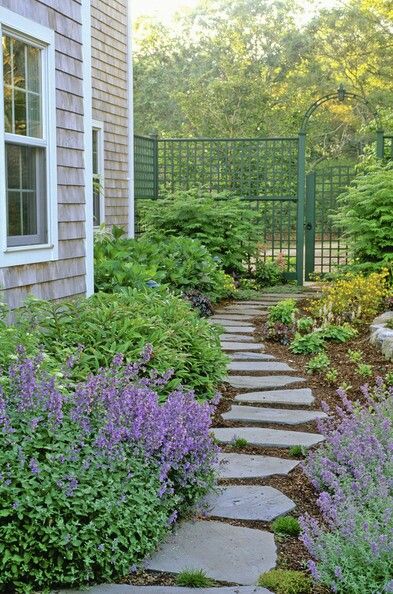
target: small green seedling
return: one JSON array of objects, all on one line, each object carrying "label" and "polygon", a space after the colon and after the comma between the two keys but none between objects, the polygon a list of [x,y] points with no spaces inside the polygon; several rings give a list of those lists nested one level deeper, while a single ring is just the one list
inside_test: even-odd
[{"label": "small green seedling", "polygon": [[312,579],[304,573],[300,571],[278,569],[274,569],[260,576],[258,583],[259,586],[275,589],[274,590],[276,594],[312,594]]},{"label": "small green seedling", "polygon": [[310,359],[306,366],[307,370],[309,374],[320,372],[328,368],[331,362],[328,356],[325,352],[321,352]]},{"label": "small green seedling", "polygon": [[306,454],[306,451],[304,447],[300,445],[293,445],[289,450],[289,454],[294,457],[299,458],[304,458]]},{"label": "small green seedling", "polygon": [[331,369],[330,369],[326,372],[325,377],[326,381],[331,384],[335,384],[337,382],[338,378],[338,373],[337,369],[333,368]]},{"label": "small green seedling", "polygon": [[232,446],[239,449],[246,447],[248,445],[248,441],[244,438],[235,438],[232,442]]},{"label": "small green seedling", "polygon": [[364,363],[359,363],[357,367],[357,370],[359,374],[363,377],[371,377],[373,374],[373,369],[371,365]]},{"label": "small green seedling", "polygon": [[210,587],[215,585],[215,582],[209,578],[203,570],[198,570],[186,569],[178,574],[176,580],[176,585],[183,587],[196,588],[205,588]]},{"label": "small green seedling", "polygon": [[361,363],[361,362],[363,358],[363,354],[361,351],[357,350],[353,350],[349,349],[347,354],[350,361],[357,364],[357,363]]},{"label": "small green seedling", "polygon": [[272,524],[272,529],[274,533],[278,535],[282,535],[298,537],[301,531],[301,528],[298,519],[292,516],[284,516],[276,519]]}]

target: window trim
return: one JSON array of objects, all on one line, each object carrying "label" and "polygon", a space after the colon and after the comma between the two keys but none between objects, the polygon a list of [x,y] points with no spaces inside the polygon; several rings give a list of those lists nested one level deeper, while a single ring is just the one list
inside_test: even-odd
[{"label": "window trim", "polygon": [[0,6],[0,36],[5,32],[33,45],[40,47],[42,54],[42,94],[43,136],[44,140],[38,139],[31,141],[32,145],[39,146],[41,141],[46,148],[47,217],[47,242],[43,244],[36,244],[17,246],[7,246],[7,216],[5,176],[5,138],[13,142],[26,145],[30,144],[28,137],[5,133],[4,125],[3,62],[0,58],[0,180],[5,180],[0,183],[0,268],[11,266],[58,260],[58,216],[57,193],[57,161],[56,157],[57,149],[56,126],[55,39],[54,31]]},{"label": "window trim", "polygon": [[[100,225],[94,225],[94,217],[93,220],[93,224],[94,230],[97,230],[101,224],[105,223],[105,164],[104,145],[105,141],[104,132],[104,122],[92,119],[92,132],[97,130],[98,134],[98,142],[97,153],[98,167],[100,179],[100,185],[101,187],[99,205],[99,215]],[[93,179],[95,174],[93,172]]]}]

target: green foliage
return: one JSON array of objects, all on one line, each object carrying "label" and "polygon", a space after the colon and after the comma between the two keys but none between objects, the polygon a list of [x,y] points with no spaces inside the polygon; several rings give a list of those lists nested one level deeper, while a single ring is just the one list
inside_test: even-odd
[{"label": "green foliage", "polygon": [[331,368],[326,372],[325,377],[326,381],[331,384],[335,384],[337,382],[338,378],[338,373],[337,369],[333,368]]},{"label": "green foliage", "polygon": [[186,569],[178,574],[176,578],[176,585],[181,587],[196,588],[206,588],[214,586],[215,582],[207,576],[204,570],[200,570]]},{"label": "green foliage", "polygon": [[246,440],[248,439],[236,437],[231,443],[231,445],[235,448],[240,449],[244,448],[248,445],[248,441]]},{"label": "green foliage", "polygon": [[300,535],[301,529],[300,524],[298,519],[292,516],[283,516],[276,519],[272,524],[272,529],[275,534],[281,535],[285,535],[297,537]]},{"label": "green foliage", "polygon": [[339,207],[335,219],[349,239],[355,258],[362,262],[384,262],[393,261],[393,211],[392,206],[393,184],[393,166],[375,163],[356,177],[353,183],[339,199]]},{"label": "green foliage", "polygon": [[39,336],[46,352],[61,365],[82,346],[72,372],[73,377],[77,382],[102,367],[107,367],[117,353],[123,353],[127,361],[136,360],[146,344],[151,343],[155,351],[150,365],[162,373],[172,368],[175,374],[168,387],[172,389],[181,383],[195,391],[200,398],[212,397],[219,382],[225,374],[227,358],[221,352],[218,331],[210,324],[197,316],[183,300],[168,293],[145,292],[130,290],[117,294],[98,293],[90,298],[75,302],[63,302],[59,303],[29,300],[20,315],[18,326],[25,330],[29,329]]},{"label": "green foliage", "polygon": [[313,357],[307,364],[306,367],[308,373],[320,372],[326,369],[331,363],[331,362],[327,354],[322,352]]},{"label": "green foliage", "polygon": [[0,369],[6,369],[15,361],[17,348],[19,345],[23,345],[29,357],[38,353],[40,341],[39,340],[39,336],[31,332],[29,328],[21,328],[7,323],[7,319],[10,313],[8,307],[0,302]]},{"label": "green foliage", "polygon": [[267,261],[257,260],[255,267],[255,278],[257,283],[261,288],[266,287],[280,285],[284,283],[284,275],[282,267],[280,267],[278,263],[274,261]]},{"label": "green foliage", "polygon": [[268,308],[268,324],[273,324],[277,322],[284,324],[290,324],[294,322],[295,316],[298,310],[296,306],[296,301],[292,299],[286,299],[281,301],[276,305],[272,306]]},{"label": "green foliage", "polygon": [[387,328],[392,329],[393,329],[393,318],[392,318],[388,320],[385,324]]},{"label": "green foliage", "polygon": [[293,457],[300,458],[304,458],[307,452],[306,451],[304,447],[300,445],[294,445],[289,448],[289,454]]},{"label": "green foliage", "polygon": [[296,333],[294,338],[291,343],[289,348],[293,353],[298,354],[309,354],[318,353],[324,350],[325,343],[322,335],[320,331],[315,331],[307,335],[302,336],[300,333]]},{"label": "green foliage", "polygon": [[357,372],[363,377],[370,378],[373,374],[373,367],[369,364],[363,363],[359,363],[357,367]]},{"label": "green foliage", "polygon": [[357,329],[353,328],[348,324],[339,325],[330,324],[325,325],[319,330],[324,340],[331,340],[343,343],[351,339],[357,335]]},{"label": "green foliage", "polygon": [[349,349],[347,354],[350,361],[354,363],[359,363],[361,362],[363,358],[363,354],[361,351],[357,350],[353,350]]},{"label": "green foliage", "polygon": [[298,331],[303,334],[309,332],[313,327],[315,323],[314,319],[310,317],[303,317],[298,319],[296,323]]},{"label": "green foliage", "polygon": [[231,279],[226,276],[204,246],[199,241],[186,237],[168,237],[163,240],[142,238],[137,240],[120,237],[115,227],[116,237],[106,237],[95,243],[95,283],[97,291],[112,292],[117,292],[126,287],[141,289],[145,289],[150,281],[169,286],[173,290],[177,292],[197,290],[205,294],[214,301],[230,296],[234,289]]},{"label": "green foliage", "polygon": [[276,594],[312,594],[312,579],[301,571],[278,569],[274,569],[260,576],[258,581],[258,585],[269,588],[273,588]]},{"label": "green foliage", "polygon": [[141,228],[147,235],[149,241],[153,238],[160,238],[171,236],[182,236],[199,240],[214,257],[218,258],[226,272],[245,273],[245,266],[251,255],[255,253],[258,235],[255,223],[255,215],[246,203],[234,198],[230,198],[226,193],[213,195],[209,193],[193,189],[188,191],[179,191],[161,200],[148,202],[141,212]]}]

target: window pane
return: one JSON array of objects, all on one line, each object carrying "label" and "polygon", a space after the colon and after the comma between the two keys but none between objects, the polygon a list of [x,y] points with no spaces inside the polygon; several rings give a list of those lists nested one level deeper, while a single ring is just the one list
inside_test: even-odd
[{"label": "window pane", "polygon": [[93,174],[97,174],[99,173],[98,168],[98,130],[94,129],[92,132],[92,143],[93,163]]},{"label": "window pane", "polygon": [[14,107],[15,119],[14,132],[15,134],[26,135],[26,92],[21,90],[14,89]]},{"label": "window pane", "polygon": [[7,187],[8,234],[8,245],[24,245],[44,243],[47,241],[46,202],[45,163],[45,150],[39,148],[6,143]]},{"label": "window pane", "polygon": [[27,46],[27,89],[31,92],[39,94],[40,92],[40,49],[31,46]]},{"label": "window pane", "polygon": [[20,192],[12,191],[14,192],[8,191],[8,235],[17,236],[22,235],[21,209],[21,196]]},{"label": "window pane", "polygon": [[40,96],[32,93],[28,93],[28,128],[27,135],[33,137],[42,137],[41,116],[41,105]]},{"label": "window pane", "polygon": [[7,186],[9,190],[19,190],[21,187],[21,150],[19,146],[13,145],[9,144],[11,145],[7,145]]},{"label": "window pane", "polygon": [[43,134],[42,117],[41,78],[41,62],[42,50],[23,42],[8,35],[3,35],[3,44],[4,99],[5,121],[5,131],[16,134],[42,138]]},{"label": "window pane", "polygon": [[5,132],[12,132],[13,130],[12,104],[12,88],[5,85],[4,90],[4,106],[5,128]]},{"label": "window pane", "polygon": [[3,54],[3,70],[4,84],[8,85],[12,85],[11,74],[11,41],[10,37],[4,35],[2,38]]},{"label": "window pane", "polygon": [[25,71],[26,73],[25,52],[26,44],[19,40],[13,38],[12,43],[13,50],[12,54],[13,62],[12,61],[13,67],[12,71],[13,77],[13,82],[12,84],[16,87],[26,89]]}]

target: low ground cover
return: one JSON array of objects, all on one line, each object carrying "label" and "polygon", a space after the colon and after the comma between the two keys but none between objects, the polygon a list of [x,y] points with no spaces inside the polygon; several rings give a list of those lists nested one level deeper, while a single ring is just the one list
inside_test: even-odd
[{"label": "low ground cover", "polygon": [[20,348],[18,359],[10,369],[6,384],[0,391],[0,516],[0,591],[29,593],[39,588],[78,585],[92,581],[107,581],[128,573],[159,541],[179,514],[190,506],[211,487],[214,477],[212,466],[217,450],[210,437],[211,405],[198,403],[192,394],[182,389],[171,391],[164,404],[160,404],[160,394],[168,381],[168,375],[146,380],[145,369],[152,354],[148,347],[139,362],[127,364],[118,355],[111,365],[74,387],[65,374],[61,381],[44,371],[42,355],[31,359]]}]

